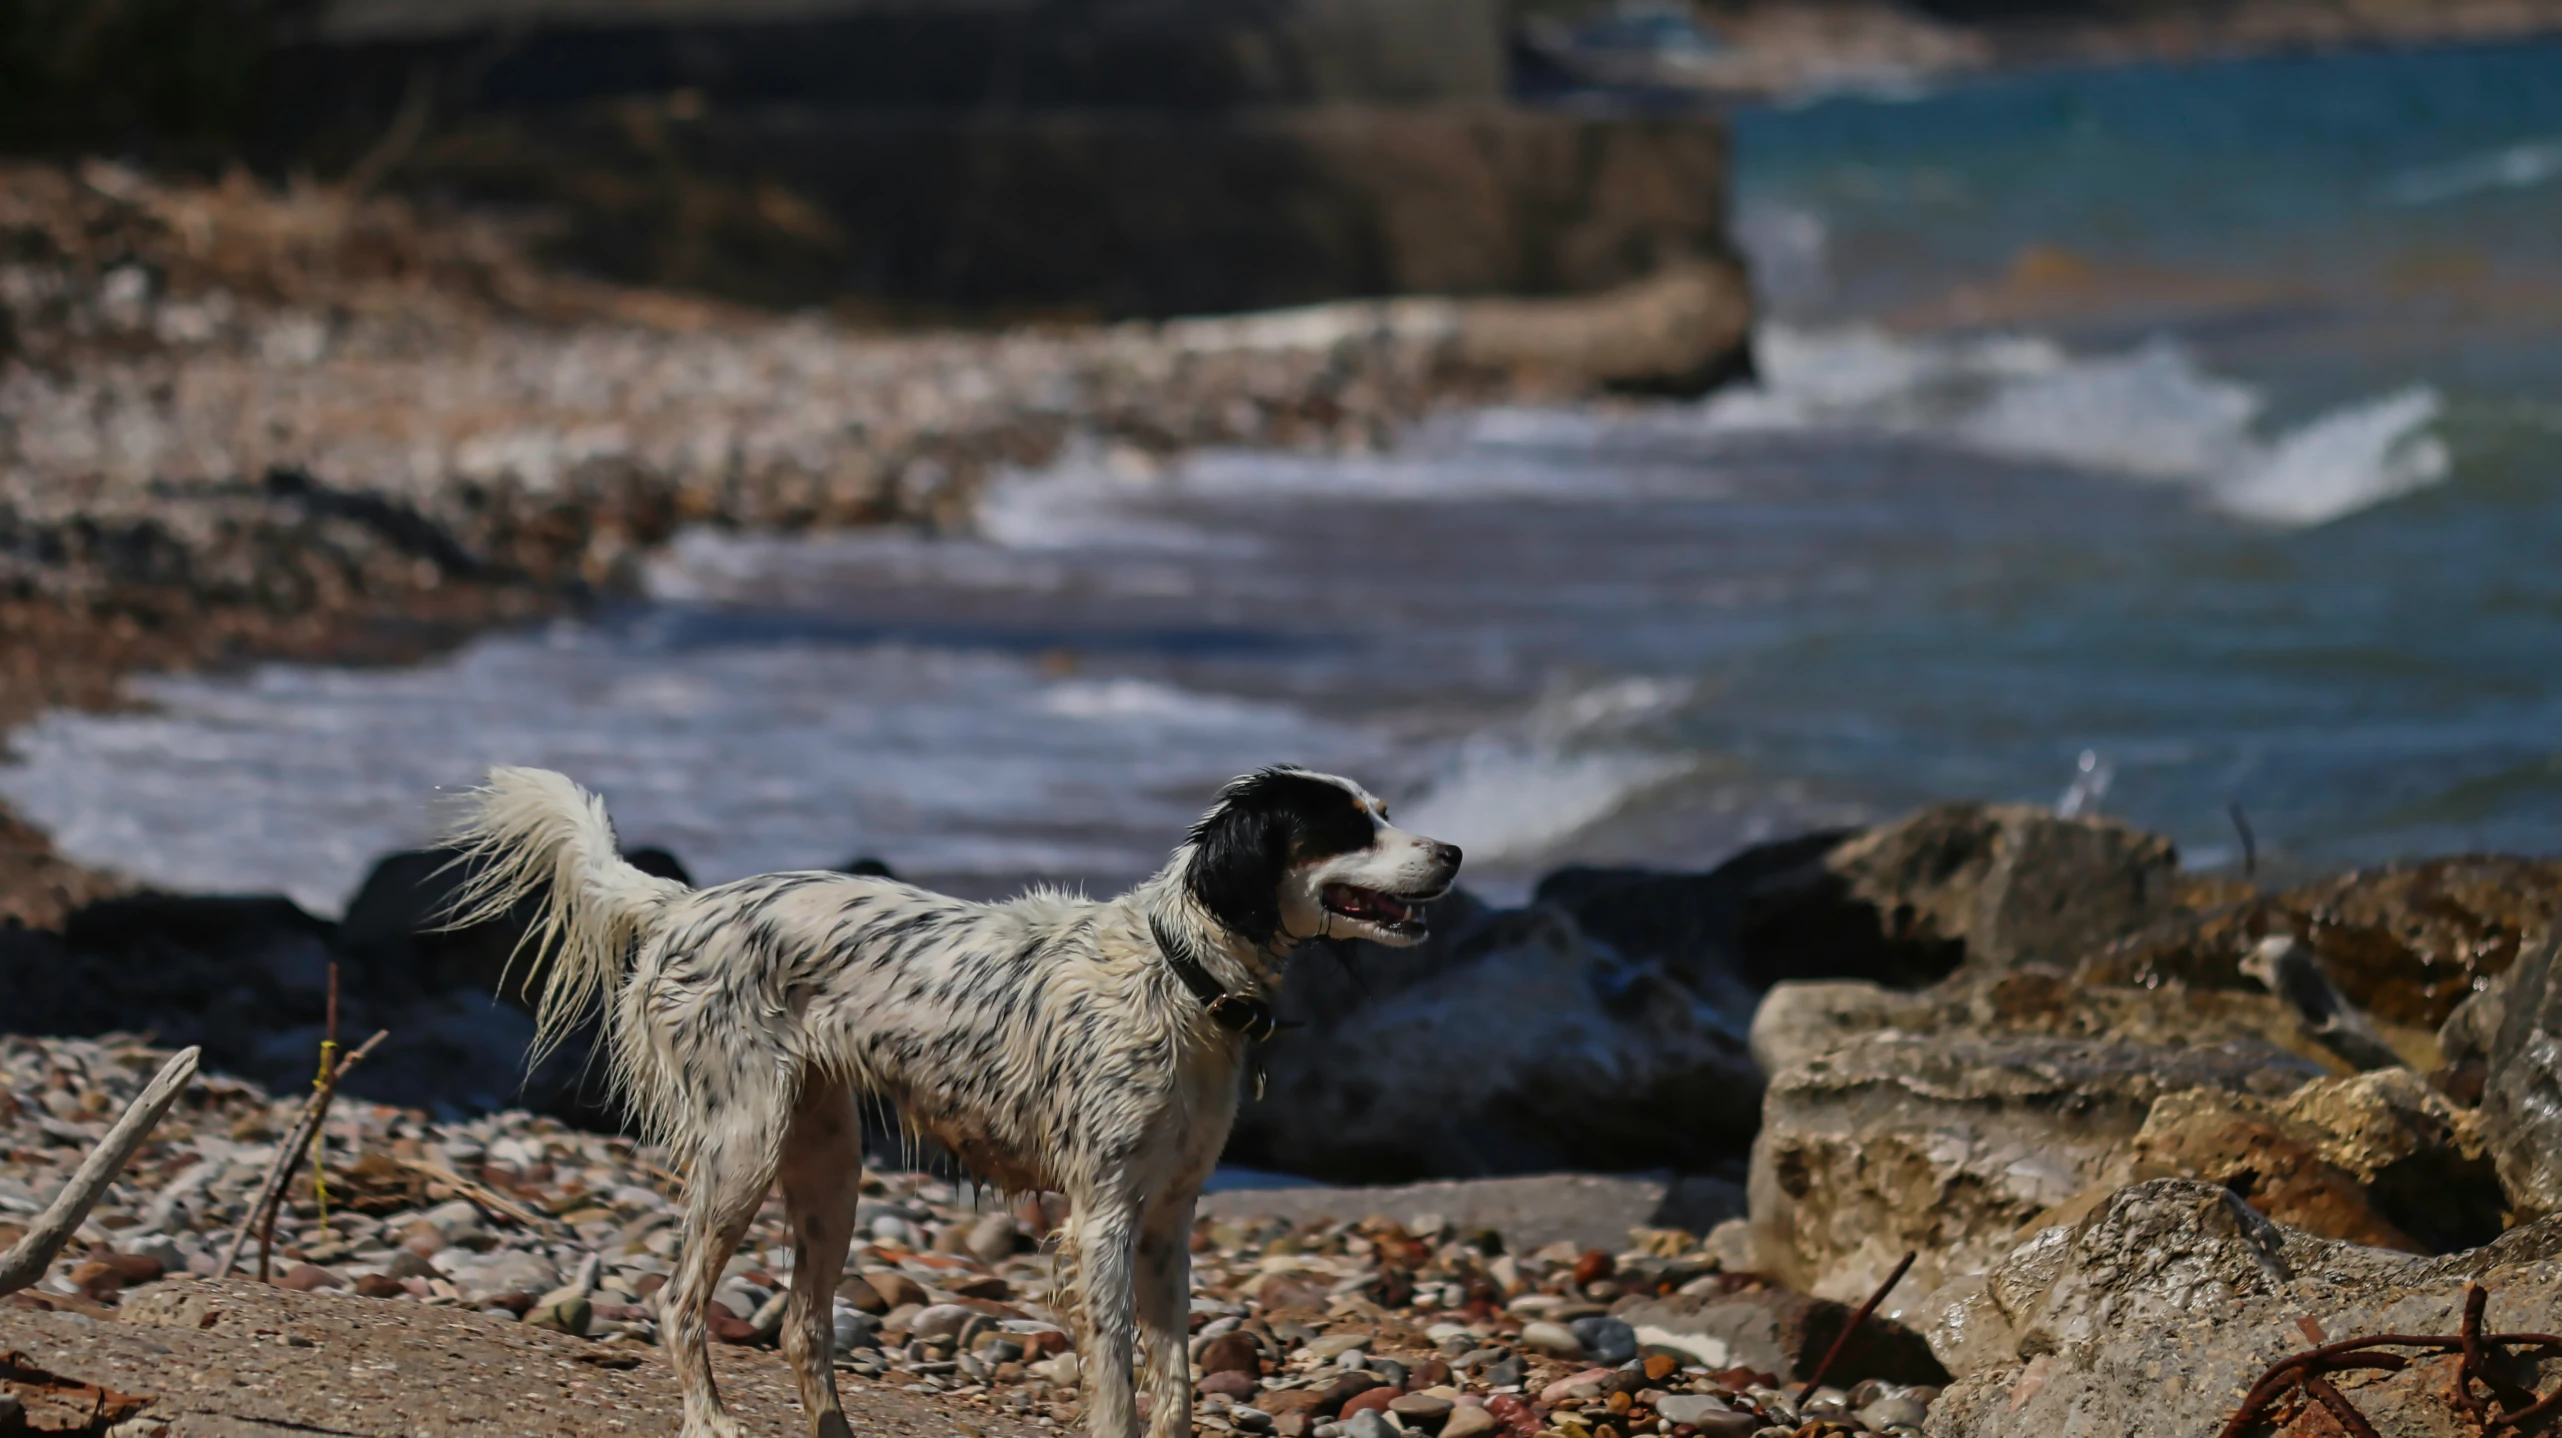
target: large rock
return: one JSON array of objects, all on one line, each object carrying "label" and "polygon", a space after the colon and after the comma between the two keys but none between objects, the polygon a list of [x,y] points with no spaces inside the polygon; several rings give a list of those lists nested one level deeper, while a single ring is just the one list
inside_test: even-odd
[{"label": "large rock", "polygon": [[2562,985],[2555,974],[2557,943],[2551,938],[2529,950],[2500,981],[2457,1011],[2447,1024],[2446,1037],[2459,1073],[2471,1071],[2481,1084],[2481,1128],[2511,1206],[2521,1215],[2538,1216],[2562,1212]]},{"label": "large rock", "polygon": [[[2490,1330],[2540,1330],[2562,1299],[2562,1226],[2550,1220],[2511,1232],[2487,1247],[2430,1260],[2314,1237],[2271,1223],[2219,1185],[2160,1179],[2120,1190],[2075,1223],[2044,1228],[2004,1256],[1984,1275],[1941,1293],[1929,1318],[1933,1348],[1959,1379],[1930,1410],[1931,1438],[2134,1438],[2217,1433],[2268,1366],[2317,1343],[2385,1333],[2455,1333],[2468,1281],[2490,1289]],[[2400,1372],[2348,1373],[2333,1379],[2380,1432],[2419,1438],[2471,1438],[2480,1432],[2447,1401],[2453,1359],[2430,1359]],[[2549,1390],[2556,1363],[2521,1375]],[[2337,1433],[2320,1419],[2285,1432]]]},{"label": "large rock", "polygon": [[1228,1152],[1230,1161],[1352,1182],[1584,1169],[1712,1169],[1741,1151],[1758,1119],[1759,1079],[1746,1048],[1746,1025],[1756,995],[1737,982],[1698,987],[1652,963],[1632,962],[1594,942],[1559,908],[1536,906],[1512,912],[1436,914],[1447,937],[1409,951],[1361,947],[1339,971],[1320,954],[1303,955],[1282,998],[1282,1014],[1305,1023],[1257,1052],[1268,1081],[1240,1113]]},{"label": "large rock", "polygon": [[1750,1186],[1756,1265],[1834,1298],[1858,1295],[1907,1247],[1923,1252],[1916,1292],[1981,1267],[2027,1224],[2052,1221],[2133,1180],[2174,1175],[2223,1183],[2264,1213],[2324,1237],[2436,1253],[2481,1243],[2501,1230],[2503,1202],[2477,1116],[2405,1067],[2354,1074],[2289,1005],[2267,994],[2220,990],[2106,988],[2024,971],[1962,978],[1909,995],[1862,983],[1780,984],[1765,1000],[1752,1029],[1753,1054],[1772,1073]]},{"label": "large rock", "polygon": [[2079,971],[2091,983],[2249,990],[2262,987],[2243,967],[2262,939],[2283,934],[2312,950],[2345,996],[2384,1026],[2388,1037],[2433,1029],[2550,931],[2562,913],[2562,862],[2497,856],[2462,856],[2357,872],[2167,921],[2089,957]]},{"label": "large rock", "polygon": [[2260,1040],[2239,1038],[2169,1048],[2102,1037],[1911,1032],[1891,1028],[1857,1037],[1771,1078],[1752,1158],[1749,1191],[1755,1265],[1799,1289],[1844,1301],[1865,1295],[1908,1249],[1919,1251],[1907,1298],[1989,1266],[2024,1224],[2112,1177],[2163,1095],[2198,1089],[2278,1098],[2323,1075],[2320,1066]]},{"label": "large rock", "polygon": [[1832,831],[1751,849],[1704,875],[1661,874],[1627,870],[1568,869],[1541,883],[1538,898],[1567,909],[1589,931],[1629,955],[1655,958],[1685,975],[1713,969],[1760,989],[1790,979],[1862,978],[1902,987],[1927,985],[1966,965],[1990,971],[2035,962],[2067,965],[2192,903],[2200,885],[2180,874],[2170,841],[2103,818],[2062,819],[2035,807],[1956,803],[1937,805],[1868,832]]}]

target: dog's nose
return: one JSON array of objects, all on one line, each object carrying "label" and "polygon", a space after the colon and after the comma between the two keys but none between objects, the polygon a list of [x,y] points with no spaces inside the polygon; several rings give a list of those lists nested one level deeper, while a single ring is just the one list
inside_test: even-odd
[{"label": "dog's nose", "polygon": [[1461,847],[1448,843],[1437,843],[1435,853],[1437,860],[1449,869],[1455,871],[1461,866],[1463,855]]}]

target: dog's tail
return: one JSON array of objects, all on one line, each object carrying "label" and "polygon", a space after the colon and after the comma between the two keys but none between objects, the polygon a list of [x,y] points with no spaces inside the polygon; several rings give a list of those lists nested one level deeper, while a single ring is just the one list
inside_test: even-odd
[{"label": "dog's tail", "polygon": [[528,1063],[538,1062],[555,1050],[588,1012],[603,1005],[620,983],[628,957],[670,900],[689,891],[681,882],[648,875],[623,860],[603,802],[559,773],[535,768],[497,767],[490,771],[485,785],[462,796],[459,815],[445,842],[460,852],[468,875],[445,919],[455,929],[498,919],[528,897],[539,897],[542,909],[509,962],[550,963],[540,986],[537,1039]]}]

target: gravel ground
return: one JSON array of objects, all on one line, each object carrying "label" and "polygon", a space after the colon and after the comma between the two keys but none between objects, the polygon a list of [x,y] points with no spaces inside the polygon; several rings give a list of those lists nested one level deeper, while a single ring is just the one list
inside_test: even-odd
[{"label": "gravel ground", "polygon": [[[250,1431],[175,1424],[296,1423],[332,1432],[446,1431],[401,1406],[406,1384],[429,1385],[434,1423],[514,1425],[536,1410],[568,1432],[612,1432],[667,1400],[655,1349],[655,1298],[676,1247],[675,1178],[652,1148],[513,1111],[453,1125],[353,1100],[335,1108],[327,1130],[327,1221],[306,1176],[279,1222],[272,1288],[216,1271],[299,1103],[215,1076],[197,1080],[43,1281],[0,1305],[21,1364],[156,1398],[171,1433]],[[1633,1228],[1615,1250],[1562,1240],[1525,1252],[1441,1214],[1327,1216],[1303,1202],[1295,1217],[1215,1207],[1195,1228],[1193,1317],[1199,1429],[1290,1438],[1689,1437],[1759,1432],[1768,1417],[1862,1431],[1853,1409],[1912,1416],[1932,1394],[1877,1385],[1822,1393],[1802,1416],[1769,1374],[1718,1368],[1662,1334],[1645,1344],[1610,1306],[1676,1294],[1709,1298],[1762,1286],[1683,1230]],[[1065,1213],[1057,1195],[994,1196],[923,1173],[867,1174],[861,1238],[835,1288],[844,1381],[887,1412],[982,1430],[989,1417],[1037,1428],[1073,1427],[1078,1415],[1073,1323],[1047,1304],[1052,1270],[1042,1240]],[[0,1038],[0,1243],[56,1189],[165,1056],[137,1041]],[[793,1406],[768,1348],[790,1262],[778,1204],[769,1203],[732,1266],[713,1322],[761,1414]]]}]

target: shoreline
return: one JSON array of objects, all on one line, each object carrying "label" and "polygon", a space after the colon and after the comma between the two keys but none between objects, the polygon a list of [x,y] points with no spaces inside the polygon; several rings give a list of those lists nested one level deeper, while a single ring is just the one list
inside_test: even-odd
[{"label": "shoreline", "polygon": [[1861,93],[1892,94],[1949,83],[2013,77],[2049,69],[2220,63],[2373,50],[2401,50],[2546,42],[2562,36],[2562,0],[2455,0],[2446,4],[2348,8],[2312,0],[2261,0],[2211,13],[2172,11],[2112,19],[2069,17],[1962,20],[1924,15],[1905,5],[1858,0],[1816,5],[1751,0],[1721,7],[1710,28],[1726,47],[1695,63],[1685,83],[1720,101],[1790,106]]},{"label": "shoreline", "polygon": [[[1070,329],[882,334],[544,272],[497,222],[323,190],[170,184],[95,163],[0,168],[0,235],[50,263],[18,267],[2,303],[13,350],[0,368],[0,733],[48,708],[113,706],[124,675],[289,659],[398,664],[430,656],[482,631],[566,613],[633,588],[640,558],[688,524],[785,532],[883,524],[958,530],[985,481],[1091,445],[1161,456],[1212,445],[1367,451],[1431,414],[1459,406],[1637,392],[1698,393],[1747,368],[1751,304],[1738,263],[1703,256],[1616,291],[1576,298],[1352,301],[1285,311]],[[51,928],[77,900],[121,885],[58,858],[29,827],[0,817],[0,918]]]}]

